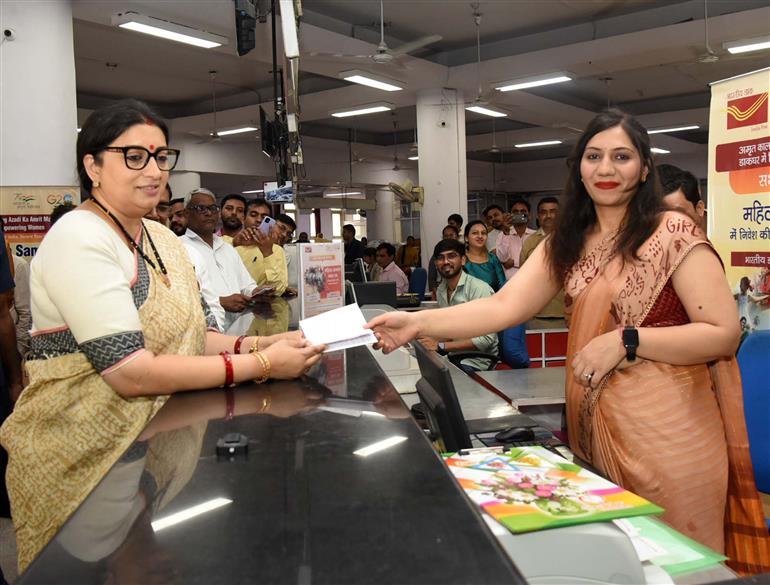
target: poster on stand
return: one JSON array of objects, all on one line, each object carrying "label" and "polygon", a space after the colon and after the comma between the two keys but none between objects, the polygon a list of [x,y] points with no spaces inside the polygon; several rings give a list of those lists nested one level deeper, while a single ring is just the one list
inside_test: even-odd
[{"label": "poster on stand", "polygon": [[79,187],[0,187],[0,215],[3,219],[6,244],[12,255],[30,260],[34,257],[38,247],[50,227],[50,215],[54,208],[63,203],[71,203],[77,206],[80,202]]},{"label": "poster on stand", "polygon": [[300,269],[299,294],[301,305],[301,320],[317,315],[326,311],[344,306],[344,252],[342,242],[335,243],[306,243],[298,244]]},{"label": "poster on stand", "polygon": [[770,130],[768,126],[768,94],[770,90],[770,68],[713,83],[710,109],[708,190],[709,194],[708,233],[724,264],[728,280],[738,307],[743,340],[754,331],[770,329]]}]

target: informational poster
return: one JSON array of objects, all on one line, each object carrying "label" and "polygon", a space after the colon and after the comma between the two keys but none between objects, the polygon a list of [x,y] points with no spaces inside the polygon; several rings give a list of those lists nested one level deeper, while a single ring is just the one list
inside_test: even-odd
[{"label": "informational poster", "polygon": [[342,241],[335,243],[298,243],[300,267],[299,293],[301,304],[301,318],[303,319],[317,315],[326,311],[344,306],[344,253]]},{"label": "informational poster", "polygon": [[5,239],[12,254],[30,260],[35,254],[40,243],[50,227],[50,215],[55,206],[65,203],[80,204],[79,187],[0,187],[0,214],[3,218]]},{"label": "informational poster", "polygon": [[712,84],[709,137],[709,194],[708,233],[723,261],[728,279],[738,306],[743,339],[754,331],[761,329],[770,329],[770,132],[768,124],[768,94],[770,90],[770,67]]}]

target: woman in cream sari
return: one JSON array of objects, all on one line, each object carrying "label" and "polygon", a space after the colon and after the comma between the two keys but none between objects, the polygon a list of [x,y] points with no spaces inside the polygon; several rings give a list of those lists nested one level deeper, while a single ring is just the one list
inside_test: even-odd
[{"label": "woman in cream sari", "polygon": [[27,363],[30,381],[0,431],[0,441],[10,455],[6,478],[19,553],[19,570],[23,570],[131,444],[173,392],[214,387],[252,379],[294,378],[318,361],[322,347],[311,347],[297,335],[234,338],[219,334],[201,297],[190,259],[175,235],[159,223],[141,218],[156,205],[180,152],[168,147],[168,131],[164,122],[146,105],[135,100],[125,100],[91,114],[78,136],[78,170],[82,189],[92,198],[57,222],[45,238],[31,267],[33,323],[30,359]]},{"label": "woman in cream sari", "polygon": [[565,312],[570,320],[566,390],[569,440],[572,451],[614,481],[667,509],[663,518],[681,532],[729,556],[731,567],[745,574],[770,571],[770,543],[754,481],[743,414],[740,379],[733,356],[739,339],[736,310],[720,262],[705,236],[687,215],[664,207],[645,129],[631,117],[612,109],[594,118],[582,135],[571,158],[563,208],[554,236],[538,247],[523,268],[493,297],[442,310],[381,315],[369,323],[387,352],[418,336],[441,339],[474,336],[518,325],[534,315],[565,285]]}]

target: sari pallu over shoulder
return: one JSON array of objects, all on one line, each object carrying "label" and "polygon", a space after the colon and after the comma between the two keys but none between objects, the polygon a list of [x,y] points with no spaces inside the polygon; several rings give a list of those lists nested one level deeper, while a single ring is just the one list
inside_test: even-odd
[{"label": "sari pallu over shoulder", "polygon": [[[666,508],[664,519],[678,530],[730,556],[730,567],[745,574],[770,570],[770,544],[754,482],[743,413],[740,377],[734,358],[706,364],[679,366],[641,359],[636,366],[611,372],[596,389],[587,389],[567,377],[567,414],[571,447],[578,456],[591,463],[616,482]],[[567,367],[569,372],[571,357],[593,338],[627,324],[641,327],[682,325],[688,322],[685,311],[672,306],[670,278],[688,253],[698,245],[711,245],[689,219],[679,214],[666,213],[657,231],[641,249],[640,259],[624,264],[618,278],[606,279],[606,268],[612,262],[610,245],[603,243],[586,253],[569,276],[565,285],[570,330]]]}]

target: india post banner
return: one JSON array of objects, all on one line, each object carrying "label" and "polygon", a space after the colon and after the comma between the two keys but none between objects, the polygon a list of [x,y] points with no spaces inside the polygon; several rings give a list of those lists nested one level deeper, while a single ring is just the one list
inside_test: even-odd
[{"label": "india post banner", "polygon": [[50,225],[50,215],[55,206],[65,203],[79,204],[80,196],[78,187],[0,187],[0,215],[3,219],[5,240],[11,254],[31,260]]},{"label": "india post banner", "polygon": [[770,329],[770,141],[768,95],[770,91],[770,67],[712,84],[709,133],[708,220],[709,237],[720,255],[726,270],[727,277],[738,306],[743,338],[758,329]]}]

